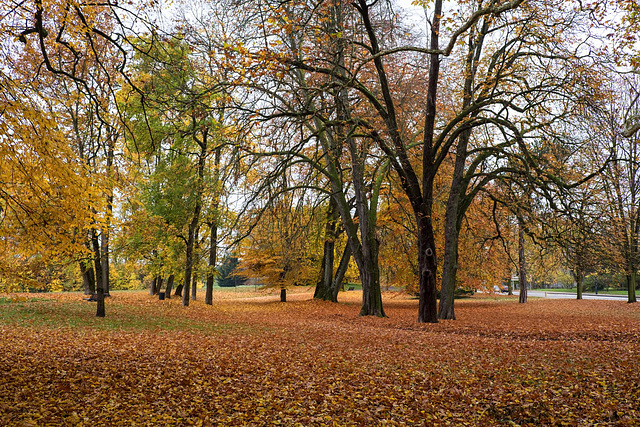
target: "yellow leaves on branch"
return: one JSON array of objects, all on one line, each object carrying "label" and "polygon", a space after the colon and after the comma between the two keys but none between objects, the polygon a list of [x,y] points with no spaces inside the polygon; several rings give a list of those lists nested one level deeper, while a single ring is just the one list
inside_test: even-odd
[{"label": "yellow leaves on branch", "polygon": [[2,163],[0,170],[0,207],[2,218],[0,230],[1,250],[20,253],[24,256],[47,253],[53,257],[84,251],[83,240],[78,236],[79,231],[98,221],[90,208],[96,208],[99,199],[96,188],[92,186],[85,167],[76,157],[52,116],[40,110],[35,101],[29,103],[16,94],[16,88],[4,80],[0,102],[3,113],[0,125],[0,156]]}]

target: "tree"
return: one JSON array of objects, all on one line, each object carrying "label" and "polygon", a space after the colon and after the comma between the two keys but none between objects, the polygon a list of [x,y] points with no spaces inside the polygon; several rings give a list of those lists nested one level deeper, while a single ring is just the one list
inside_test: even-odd
[{"label": "tree", "polygon": [[218,277],[217,282],[219,287],[234,287],[239,286],[245,284],[245,280],[240,276],[236,274],[236,270],[239,264],[238,258],[234,256],[228,256],[224,258],[222,263],[218,269]]},{"label": "tree", "polygon": [[[78,161],[75,153],[68,145],[65,132],[57,125],[54,114],[41,108],[46,104],[34,88],[24,85],[18,86],[2,74],[2,103],[5,107],[0,128],[0,155],[4,161],[0,171],[0,222],[0,243],[3,252],[11,256],[0,258],[0,269],[5,277],[15,277],[19,282],[28,283],[31,278],[24,265],[35,259],[41,259],[45,265],[53,265],[87,257],[89,253],[84,236],[97,219],[92,207],[99,207],[101,200],[91,180],[85,165]],[[104,315],[104,307],[99,307],[97,315]]]},{"label": "tree", "polygon": [[[354,115],[361,101],[351,96],[348,85],[343,84],[347,74],[360,66],[350,55],[348,39],[342,35],[353,30],[344,24],[352,10],[340,2],[327,2],[316,9],[302,3],[275,4],[255,13],[256,24],[247,28],[267,28],[264,45],[248,46],[241,40],[225,40],[225,69],[240,70],[233,83],[259,92],[251,114],[264,120],[260,145],[252,149],[254,155],[266,162],[272,161],[270,171],[264,175],[264,185],[268,186],[293,164],[307,163],[311,169],[308,181],[298,185],[314,187],[320,194],[328,194],[334,199],[354,258],[357,264],[363,288],[362,315],[384,315],[380,290],[376,228],[378,194],[388,168],[375,149],[375,139],[361,132],[360,118]],[[319,72],[313,68],[298,67],[297,63],[307,61],[332,64],[335,74]],[[306,26],[288,24],[293,22],[309,22]],[[355,209],[355,221],[351,200]]]},{"label": "tree", "polygon": [[335,255],[338,248],[336,244],[342,232],[338,224],[339,220],[339,214],[334,198],[329,198],[325,223],[325,228],[322,259],[320,270],[320,277],[317,283],[314,293],[314,298],[328,301],[337,302],[337,296],[349,266],[349,262],[351,257],[351,246],[346,242],[340,256],[337,268],[335,268]]},{"label": "tree", "polygon": [[319,256],[316,251],[317,246],[313,244],[317,221],[308,194],[303,190],[288,190],[289,186],[283,174],[280,188],[287,191],[281,192],[276,190],[276,195],[266,200],[264,208],[256,210],[256,218],[251,218],[248,223],[252,230],[241,243],[241,260],[237,269],[242,276],[258,280],[266,286],[280,288],[282,302],[286,301],[286,290],[292,286],[312,284],[317,276]]},{"label": "tree", "polygon": [[[137,90],[130,88],[124,90],[121,97],[129,116],[132,151],[155,162],[151,183],[157,182],[157,187],[151,187],[148,200],[159,215],[172,225],[184,241],[185,249],[185,262],[182,299],[183,305],[188,306],[191,294],[190,289],[195,261],[196,244],[205,202],[205,193],[210,190],[207,184],[217,185],[219,180],[220,148],[223,143],[221,126],[215,117],[217,94],[208,88],[200,85],[199,69],[190,49],[181,35],[166,40],[140,39],[138,48],[146,53],[137,55],[136,83],[147,97],[141,98]],[[207,163],[213,155],[215,178],[206,175]],[[218,202],[214,201],[213,208],[217,209]]]},{"label": "tree", "polygon": [[600,139],[603,146],[615,146],[616,160],[608,164],[602,177],[603,197],[606,201],[606,208],[602,213],[608,220],[609,237],[604,243],[608,249],[608,258],[613,265],[621,265],[627,279],[628,303],[636,302],[637,272],[639,267],[640,257],[640,170],[636,160],[638,156],[638,144],[639,132],[626,127],[632,117],[640,112],[638,85],[638,77],[632,74],[611,74],[611,95],[597,122],[598,131],[594,137]]}]

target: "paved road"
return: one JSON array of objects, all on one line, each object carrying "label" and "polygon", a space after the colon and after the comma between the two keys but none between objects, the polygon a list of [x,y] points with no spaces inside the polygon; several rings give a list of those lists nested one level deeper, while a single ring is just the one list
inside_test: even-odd
[{"label": "paved road", "polygon": [[[568,292],[553,292],[535,291],[529,290],[526,294],[531,297],[553,298],[576,299],[576,294]],[[615,300],[627,301],[627,295],[605,295],[601,294],[597,295],[592,293],[583,293],[583,299]],[[515,290],[514,294],[519,294],[519,290]]]}]

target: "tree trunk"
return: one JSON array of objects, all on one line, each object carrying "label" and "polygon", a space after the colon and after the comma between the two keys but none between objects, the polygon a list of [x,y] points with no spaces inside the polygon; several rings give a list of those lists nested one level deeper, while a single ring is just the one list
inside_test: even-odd
[{"label": "tree trunk", "polygon": [[636,301],[636,288],[637,276],[637,272],[632,270],[630,274],[628,276],[627,274],[628,296],[628,303],[635,303]]},{"label": "tree trunk", "polygon": [[198,202],[192,220],[189,226],[188,238],[186,252],[186,257],[185,274],[183,283],[184,287],[184,292],[182,295],[182,306],[189,306],[191,280],[193,265],[193,256],[195,241],[195,233],[199,217],[200,209],[200,205]]},{"label": "tree trunk", "polygon": [[344,250],[337,270],[332,282],[331,287],[331,302],[337,302],[337,296],[340,289],[341,289],[345,274],[348,268],[349,261],[351,257],[351,249],[348,242]]},{"label": "tree trunk", "polygon": [[214,280],[215,279],[214,272],[215,267],[217,260],[217,226],[215,222],[210,222],[210,239],[209,262],[209,268],[207,273],[206,286],[205,304],[212,305],[213,290]]},{"label": "tree trunk", "polygon": [[379,270],[377,260],[377,248],[371,248],[368,250],[364,250],[363,263],[365,267],[360,270],[360,277],[362,284],[362,307],[360,312],[360,316],[373,315],[380,317],[386,317],[383,307],[379,277]]},{"label": "tree trunk", "polygon": [[327,256],[326,251],[327,250],[326,245],[326,240],[323,247],[323,254],[320,267],[319,275],[314,292],[313,299],[324,299],[323,296],[325,293],[325,285],[324,280],[326,265]]},{"label": "tree trunk", "polygon": [[286,302],[286,288],[281,288],[280,293],[280,302]]},{"label": "tree trunk", "polygon": [[206,285],[205,304],[212,305],[213,293],[213,287],[215,279],[215,268],[217,261],[217,249],[218,229],[217,225],[220,195],[223,183],[220,179],[220,168],[222,149],[222,144],[220,144],[216,147],[214,157],[215,181],[217,184],[214,197],[214,201],[212,207],[214,218],[209,224],[210,228],[209,266],[207,274]]},{"label": "tree trunk", "polygon": [[518,247],[518,269],[520,289],[519,296],[519,303],[527,303],[527,289],[526,266],[525,250],[524,243],[525,245],[524,232],[524,226],[523,221],[519,218]]},{"label": "tree trunk", "polygon": [[103,275],[104,289],[105,296],[110,296],[110,241],[111,219],[113,215],[113,176],[114,147],[115,139],[113,130],[111,127],[107,141],[106,166],[107,182],[106,211],[106,223],[101,235],[101,247]]},{"label": "tree trunk", "polygon": [[173,274],[171,274],[168,279],[167,281],[165,295],[166,298],[169,299],[171,298],[171,293],[174,281],[175,275]]},{"label": "tree trunk", "polygon": [[158,280],[156,282],[155,286],[154,295],[158,295],[162,288],[163,280],[162,276],[158,276]]},{"label": "tree trunk", "polygon": [[93,297],[95,294],[95,278],[93,270],[93,267],[85,265],[85,262],[81,261],[80,264],[80,268],[83,280],[83,286],[84,294]]},{"label": "tree trunk", "polygon": [[323,248],[323,257],[321,265],[321,277],[317,284],[314,294],[314,298],[325,300],[332,300],[332,290],[331,286],[333,281],[333,272],[335,252],[335,243],[337,236],[337,227],[338,213],[336,203],[332,196],[329,201],[329,205],[327,211],[325,227],[325,236]]},{"label": "tree trunk", "polygon": [[102,270],[102,275],[104,283],[104,291],[105,297],[110,296],[109,292],[110,282],[110,267],[109,244],[109,238],[108,231],[104,230],[101,237],[102,245],[101,252],[102,258],[101,262],[103,271]]},{"label": "tree trunk", "polygon": [[201,152],[198,161],[198,178],[196,204],[194,208],[194,212],[189,226],[186,253],[186,260],[184,282],[184,292],[182,296],[182,306],[189,306],[190,287],[194,258],[194,251],[200,214],[202,207],[202,190],[206,152],[208,129],[205,130],[201,144]]},{"label": "tree trunk", "polygon": [[150,288],[149,295],[152,296],[155,294],[155,290],[157,286],[158,276],[154,276],[154,278],[150,286]]},{"label": "tree trunk", "polygon": [[182,294],[184,286],[182,283],[178,285],[175,291],[174,296],[181,297],[182,297]]},{"label": "tree trunk", "polygon": [[430,216],[423,215],[417,217],[418,227],[418,262],[420,274],[419,302],[418,315],[418,323],[438,323],[437,312],[436,285],[436,272],[437,266],[436,261],[435,242],[431,220]]},{"label": "tree trunk", "polygon": [[579,300],[583,299],[583,273],[580,268],[576,268],[575,275],[576,282],[577,288],[577,299]]},{"label": "tree trunk", "polygon": [[[444,254],[439,310],[438,315],[439,319],[455,319],[454,309],[458,261],[459,239],[461,221],[467,207],[464,200],[469,182],[465,180],[465,168],[468,156],[467,151],[471,135],[471,129],[463,131],[458,140],[454,168],[445,216],[445,237]],[[464,90],[461,111],[467,109],[471,104],[473,92],[473,84],[475,72],[474,57],[476,50],[475,42],[470,34],[466,60]],[[478,49],[482,44],[482,35],[478,41]]]},{"label": "tree trunk", "polygon": [[440,64],[440,55],[434,51],[439,50],[439,43],[440,23],[442,15],[442,0],[434,0],[434,15],[430,35],[430,47],[435,53],[429,54],[429,74],[426,101],[423,143],[422,172],[422,201],[415,200],[415,195],[408,194],[414,210],[418,227],[418,259],[420,287],[419,296],[418,323],[434,323],[438,322],[437,315],[436,286],[437,263],[433,227],[431,218],[433,202],[433,180],[435,176],[434,133],[437,108],[437,92]]},{"label": "tree trunk", "polygon": [[[442,276],[442,281],[438,314],[438,319],[455,319],[454,304],[455,298],[458,252],[459,231],[455,225],[450,229],[449,209],[447,211],[445,230],[445,239],[444,254]],[[457,222],[455,219],[451,222]]]},{"label": "tree trunk", "polygon": [[102,275],[101,256],[98,235],[96,229],[91,229],[91,239],[93,248],[94,262],[94,270],[96,282],[96,298],[97,304],[96,317],[105,317],[104,286]]},{"label": "tree trunk", "polygon": [[[191,299],[195,301],[197,297],[197,266],[199,263],[199,256],[196,256],[194,262],[196,268],[196,272],[192,272]],[[194,251],[198,251],[198,246],[199,228],[197,228],[195,232],[194,247]]]},{"label": "tree trunk", "polygon": [[191,298],[194,302],[196,300],[197,294],[197,282],[198,284],[197,277],[197,273],[193,273],[192,276],[191,296]]}]

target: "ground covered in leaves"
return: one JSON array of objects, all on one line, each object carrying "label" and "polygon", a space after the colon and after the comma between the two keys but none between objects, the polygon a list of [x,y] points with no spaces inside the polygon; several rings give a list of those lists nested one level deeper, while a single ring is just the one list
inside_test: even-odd
[{"label": "ground covered in leaves", "polygon": [[107,318],[94,318],[95,306],[78,294],[0,295],[0,425],[125,425],[302,425],[640,425],[640,305],[616,301],[532,300],[523,306],[511,297],[477,296],[456,303],[458,320],[426,325],[416,324],[417,301],[403,294],[384,295],[388,318],[359,318],[359,292],[344,292],[340,305],[311,300],[311,289],[290,296],[290,302],[280,303],[277,296],[260,293],[219,293],[212,307],[195,300],[187,309],[176,299],[161,301],[142,292],[115,292],[107,302]]}]

